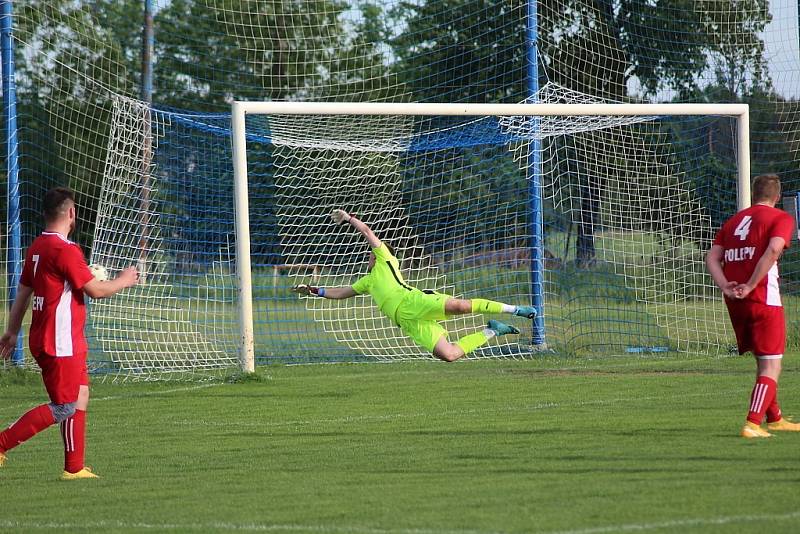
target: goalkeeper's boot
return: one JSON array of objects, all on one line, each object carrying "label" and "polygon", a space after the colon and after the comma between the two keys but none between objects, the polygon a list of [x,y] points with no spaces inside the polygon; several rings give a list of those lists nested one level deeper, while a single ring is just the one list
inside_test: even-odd
[{"label": "goalkeeper's boot", "polygon": [[518,334],[521,332],[513,326],[506,324],[496,320],[489,320],[487,326],[489,329],[494,331],[498,336],[509,334]]},{"label": "goalkeeper's boot", "polygon": [[79,471],[75,473],[71,473],[67,471],[63,472],[60,478],[62,480],[94,479],[101,478],[92,472],[91,468],[85,467]]},{"label": "goalkeeper's boot", "polygon": [[770,431],[787,431],[800,432],[800,423],[796,423],[783,417],[777,421],[768,423],[766,428]]},{"label": "goalkeeper's boot", "polygon": [[7,459],[7,457],[4,453],[0,452],[0,468],[3,467]]},{"label": "goalkeeper's boot", "polygon": [[763,429],[759,426],[749,421],[747,421],[741,431],[740,435],[745,438],[751,439],[756,438],[768,438],[772,436],[770,433]]},{"label": "goalkeeper's boot", "polygon": [[517,306],[515,311],[514,311],[513,315],[522,317],[530,319],[534,319],[537,315],[537,311],[535,307],[531,306]]}]

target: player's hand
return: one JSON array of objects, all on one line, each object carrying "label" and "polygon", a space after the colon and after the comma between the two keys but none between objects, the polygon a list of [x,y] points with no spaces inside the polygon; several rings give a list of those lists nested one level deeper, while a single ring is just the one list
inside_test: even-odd
[{"label": "player's hand", "polygon": [[745,298],[755,289],[746,283],[742,284],[739,284],[733,289],[735,296],[733,297],[740,300]]},{"label": "player's hand", "polygon": [[340,225],[346,222],[349,222],[352,216],[345,211],[340,209],[335,209],[331,214],[332,219],[335,223]]},{"label": "player's hand", "polygon": [[722,289],[724,296],[730,299],[734,299],[738,298],[737,295],[736,289],[739,284],[735,281],[729,281]]},{"label": "player's hand", "polygon": [[13,333],[9,332],[5,332],[1,338],[0,336],[0,353],[4,359],[8,359],[12,355],[16,348],[17,340],[17,335]]},{"label": "player's hand", "polygon": [[313,294],[315,295],[318,294],[318,288],[304,284],[299,284],[292,287],[291,290],[292,292],[297,293],[301,295],[306,296]]},{"label": "player's hand", "polygon": [[116,278],[122,282],[124,288],[131,287],[137,284],[139,280],[139,274],[137,268],[134,266],[129,266],[121,271]]}]

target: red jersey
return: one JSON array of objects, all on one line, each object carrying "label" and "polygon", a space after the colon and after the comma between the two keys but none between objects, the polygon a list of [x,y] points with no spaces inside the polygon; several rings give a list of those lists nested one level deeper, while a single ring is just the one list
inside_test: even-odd
[{"label": "red jersey", "polygon": [[[747,282],[755,270],[757,263],[766,250],[772,237],[781,237],[786,241],[785,249],[789,246],[795,227],[795,222],[789,214],[779,209],[763,205],[754,205],[738,213],[725,222],[717,234],[713,244],[724,248],[723,272],[728,280],[743,283]],[[747,297],[746,301],[755,302],[772,306],[782,306],[779,290],[779,275],[777,261],[765,276]]]},{"label": "red jersey", "polygon": [[82,288],[93,278],[80,247],[56,232],[43,232],[41,236],[37,237],[28,249],[20,281],[24,285],[33,289],[32,306],[32,321],[29,334],[30,349],[34,356],[48,355],[53,356],[85,356],[89,350],[84,333],[86,313]]}]

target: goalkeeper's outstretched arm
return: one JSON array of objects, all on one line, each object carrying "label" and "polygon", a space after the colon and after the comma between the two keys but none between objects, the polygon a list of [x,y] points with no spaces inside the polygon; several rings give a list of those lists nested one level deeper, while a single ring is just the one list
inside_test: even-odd
[{"label": "goalkeeper's outstretched arm", "polygon": [[373,233],[369,226],[355,216],[348,214],[345,210],[337,209],[332,212],[331,216],[337,224],[349,223],[354,228],[360,232],[367,240],[371,248],[379,248],[382,244],[381,240]]},{"label": "goalkeeper's outstretched arm", "polygon": [[303,295],[315,295],[330,299],[345,299],[358,295],[350,286],[324,288],[304,284],[300,284],[290,288],[294,292]]}]

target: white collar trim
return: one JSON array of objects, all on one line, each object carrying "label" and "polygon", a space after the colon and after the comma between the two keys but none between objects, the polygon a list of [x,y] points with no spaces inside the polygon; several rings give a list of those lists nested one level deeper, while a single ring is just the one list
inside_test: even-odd
[{"label": "white collar trim", "polygon": [[61,234],[57,232],[52,232],[44,231],[43,230],[42,235],[53,235],[57,236],[65,242],[70,244],[74,243],[71,241]]}]

